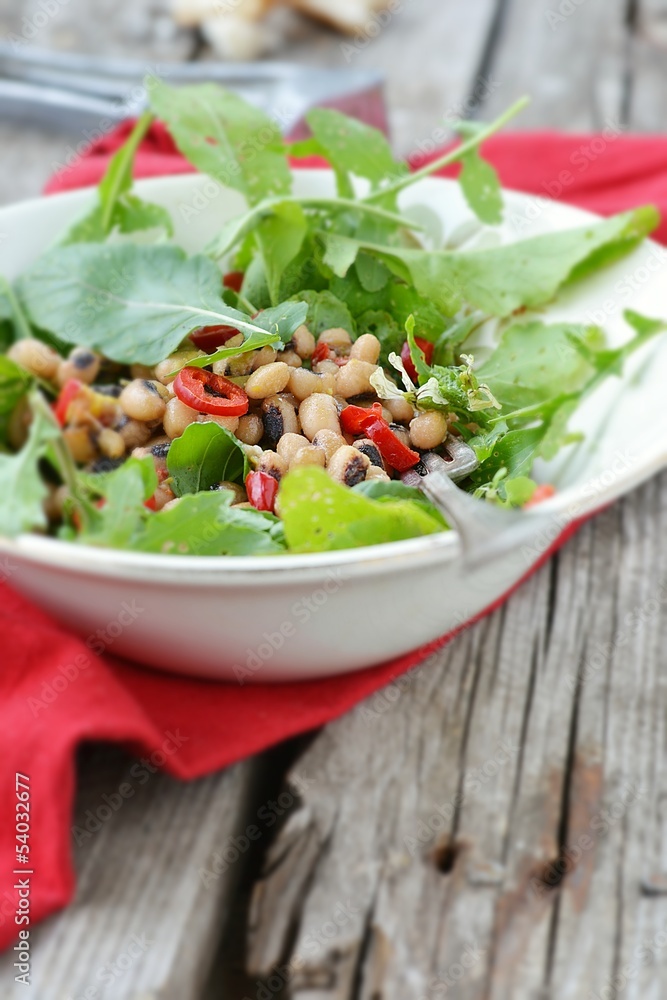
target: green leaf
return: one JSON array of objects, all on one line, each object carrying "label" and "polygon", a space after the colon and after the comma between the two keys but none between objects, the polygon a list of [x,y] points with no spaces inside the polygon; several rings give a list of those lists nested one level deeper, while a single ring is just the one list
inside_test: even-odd
[{"label": "green leaf", "polygon": [[462,170],[459,177],[459,182],[467,202],[481,221],[490,225],[497,225],[502,222],[503,214],[503,202],[500,182],[497,174],[493,167],[479,155],[478,151],[474,150],[462,158]]},{"label": "green leaf", "polygon": [[243,482],[250,469],[248,461],[240,441],[229,431],[212,422],[190,424],[181,436],[172,441],[167,458],[167,467],[172,480],[172,489],[177,496],[209,490],[221,481]]},{"label": "green leaf", "polygon": [[333,328],[342,328],[346,330],[353,336],[356,331],[355,324],[349,309],[346,304],[342,302],[332,293],[326,290],[318,292],[310,290],[306,290],[294,296],[294,300],[307,304],[307,312],[304,322],[316,338],[324,331]]},{"label": "green leaf", "polygon": [[380,361],[385,367],[388,363],[388,354],[393,353],[400,354],[405,337],[404,330],[398,323],[391,314],[385,311],[375,310],[366,310],[357,321],[357,336],[370,333],[377,337],[381,346]]},{"label": "green leaf", "polygon": [[332,109],[317,108],[310,111],[306,117],[313,134],[333,168],[338,172],[366,178],[376,185],[390,178],[403,177],[408,173],[406,165],[396,160],[386,139],[382,132],[357,120]]},{"label": "green leaf", "polygon": [[42,409],[35,406],[27,442],[17,454],[0,454],[0,496],[2,500],[0,507],[0,535],[12,537],[26,531],[46,527],[47,521],[43,507],[48,491],[39,471],[38,462],[45,454],[51,442],[60,436],[59,428]]},{"label": "green leaf", "polygon": [[280,301],[281,280],[288,266],[294,261],[302,247],[308,228],[306,218],[301,207],[294,202],[286,201],[273,207],[273,211],[259,222],[257,228],[257,239],[263,257],[265,273],[271,300],[274,305]]},{"label": "green leaf", "polygon": [[511,505],[519,507],[523,506],[530,501],[535,492],[537,485],[534,480],[524,476],[520,476],[506,482],[505,486],[506,496]]},{"label": "green leaf", "polygon": [[133,169],[136,153],[153,119],[152,114],[146,113],[139,118],[126,142],[112,157],[97,192],[97,204],[90,212],[71,227],[60,244],[65,245],[86,242],[103,242],[115,228],[124,234],[154,228],[164,229],[170,236],[173,232],[173,223],[166,208],[145,201],[130,193],[133,181]]},{"label": "green leaf", "polygon": [[234,93],[212,83],[176,88],[154,78],[151,88],[151,104],[158,117],[165,122],[179,149],[194,166],[215,178],[220,184],[234,188],[244,194],[251,205],[268,197],[290,194],[292,180],[279,127],[272,119]]},{"label": "green leaf", "polygon": [[[191,359],[187,361],[187,366],[205,367],[217,361],[279,342],[286,344],[290,341],[295,330],[304,323],[307,312],[307,307],[304,303],[286,302],[278,306],[263,310],[254,318],[253,323],[261,326],[259,331],[250,334],[241,346],[230,348],[222,348],[211,355]],[[261,330],[267,331],[262,334]]]},{"label": "green leaf", "polygon": [[289,549],[295,552],[320,552],[372,545],[435,533],[442,530],[442,524],[425,512],[421,504],[416,504],[409,500],[376,501],[360,495],[344,486],[335,483],[324,470],[304,466],[289,473],[281,482],[279,497],[279,508]]},{"label": "green leaf", "polygon": [[443,530],[448,527],[441,511],[432,504],[420,490],[405,485],[399,480],[382,481],[378,480],[366,480],[352,487],[353,491],[371,499],[383,502],[394,500],[406,500],[419,505],[432,517],[440,523]]},{"label": "green leaf", "polygon": [[353,240],[339,235],[320,234],[326,246],[325,260],[339,276],[345,275],[360,250],[366,250],[385,262],[397,276],[414,285],[418,293],[431,301],[446,314],[453,315],[465,302],[492,316],[505,317],[523,307],[538,307],[552,300],[560,288],[629,252],[658,224],[659,217],[655,209],[648,206],[585,227],[551,233],[497,248],[464,253],[391,248]]},{"label": "green leaf", "polygon": [[604,345],[603,333],[597,328],[571,324],[545,324],[539,321],[513,324],[504,332],[498,345],[491,356],[476,372],[479,378],[486,382],[499,402],[509,410],[519,409],[558,395],[566,386],[569,391],[576,391],[583,386],[594,370],[582,354],[582,347],[587,345],[591,349]]},{"label": "green leaf", "polygon": [[149,515],[139,536],[133,541],[132,548],[137,551],[179,555],[229,555],[236,556],[277,554],[284,551],[275,531],[276,519],[251,510],[229,507],[233,495],[226,491],[185,495],[173,508]]},{"label": "green leaf", "polygon": [[7,445],[7,430],[10,418],[15,408],[28,392],[33,382],[32,376],[14,362],[4,355],[0,355],[0,443]]},{"label": "green leaf", "polygon": [[[50,250],[17,283],[21,297],[32,322],[66,342],[93,347],[116,362],[153,365],[171,354],[188,334],[198,326],[224,324],[233,326],[247,337],[254,335],[256,341],[245,349],[272,343],[284,336],[288,339],[302,320],[300,313],[288,304],[253,319],[225,305],[221,297],[220,271],[211,260],[201,255],[189,257],[177,247],[167,246],[108,245],[82,244]],[[229,354],[242,353],[235,347]]]},{"label": "green leaf", "polygon": [[154,494],[158,484],[152,456],[147,456],[141,459],[131,458],[113,472],[108,474],[97,484],[106,502],[96,512],[89,525],[80,532],[76,540],[83,544],[120,548],[133,547],[132,540],[149,514],[143,503]]}]

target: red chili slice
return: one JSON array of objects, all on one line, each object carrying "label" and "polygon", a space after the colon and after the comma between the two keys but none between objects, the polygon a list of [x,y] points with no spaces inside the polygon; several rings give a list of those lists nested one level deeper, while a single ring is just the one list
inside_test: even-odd
[{"label": "red chili slice", "polygon": [[[418,374],[411,357],[409,344],[406,340],[403,345],[401,352],[401,357],[406,371],[413,382],[417,382],[418,378]],[[415,338],[415,342],[424,355],[426,364],[430,364],[434,353],[434,344],[421,338]]]},{"label": "red chili slice", "polygon": [[223,416],[240,416],[248,412],[249,402],[248,397],[242,388],[226,378],[193,366],[186,366],[178,373],[173,383],[174,393],[182,402],[199,412]]},{"label": "red chili slice", "polygon": [[240,292],[244,279],[244,272],[240,271],[233,272],[230,272],[224,275],[222,280],[223,282],[223,286],[232,290],[238,293]]},{"label": "red chili slice", "polygon": [[360,435],[363,431],[363,422],[374,416],[382,419],[382,405],[376,402],[368,409],[351,404],[345,407],[342,411],[340,417],[341,428],[347,433],[354,435]]},{"label": "red chili slice", "polygon": [[222,346],[229,340],[239,332],[233,327],[226,325],[218,325],[196,328],[189,336],[192,341],[197,348],[207,353],[211,353],[218,348]]},{"label": "red chili slice", "polygon": [[52,407],[55,416],[59,423],[63,426],[67,423],[67,416],[71,403],[81,394],[87,389],[80,380],[74,379],[69,379],[65,383],[57,399]]},{"label": "red chili slice", "polygon": [[275,503],[279,487],[278,481],[272,476],[262,471],[253,471],[248,474],[245,483],[248,499],[251,505],[260,511],[268,511],[272,513],[275,511]]},{"label": "red chili slice", "polygon": [[321,361],[329,359],[331,356],[331,350],[328,344],[324,343],[318,343],[314,351],[311,359],[312,363],[317,363]]},{"label": "red chili slice", "polygon": [[391,429],[385,420],[380,417],[373,415],[362,422],[362,430],[365,435],[372,440],[377,447],[383,459],[391,466],[399,472],[403,472],[417,464],[420,460],[420,455],[406,446]]}]

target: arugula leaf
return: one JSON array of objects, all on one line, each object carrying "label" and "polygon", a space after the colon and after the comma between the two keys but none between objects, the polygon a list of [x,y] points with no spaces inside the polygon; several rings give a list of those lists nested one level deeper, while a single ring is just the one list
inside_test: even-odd
[{"label": "arugula leaf", "polygon": [[0,442],[7,445],[7,431],[10,418],[15,408],[28,392],[33,382],[32,376],[17,364],[4,355],[0,355]]},{"label": "arugula leaf", "polygon": [[151,103],[156,115],[165,122],[179,149],[192,164],[218,181],[243,193],[251,205],[271,196],[286,195],[291,191],[292,181],[279,126],[262,111],[246,102],[236,94],[211,83],[179,88],[172,87],[160,80],[152,80]]},{"label": "arugula leaf", "polygon": [[523,506],[530,501],[535,492],[537,485],[535,481],[527,477],[519,476],[506,483],[506,493],[507,499],[512,506]]},{"label": "arugula leaf", "polygon": [[545,324],[539,321],[514,324],[504,331],[498,345],[489,359],[475,373],[488,383],[494,395],[503,406],[511,410],[523,408],[539,401],[557,395],[565,385],[569,391],[577,391],[590,378],[593,369],[581,352],[586,346],[592,349],[600,348],[605,342],[600,328],[569,324]]},{"label": "arugula leaf", "polygon": [[172,488],[176,496],[208,490],[222,481],[243,482],[250,469],[247,458],[240,441],[229,431],[212,422],[190,424],[181,436],[172,441],[167,458],[167,468],[173,481]]},{"label": "arugula leaf", "polygon": [[522,307],[537,307],[552,300],[560,288],[629,252],[654,229],[660,219],[655,208],[648,206],[585,227],[551,233],[492,249],[463,253],[385,247],[326,233],[320,234],[326,248],[324,260],[340,278],[344,277],[361,249],[378,257],[397,275],[448,315],[452,315],[466,302],[492,316],[505,317]]},{"label": "arugula leaf", "polygon": [[316,338],[324,331],[333,328],[343,328],[354,336],[356,329],[354,321],[347,305],[339,300],[333,293],[327,290],[321,291],[306,290],[294,296],[293,300],[307,304],[307,313],[304,322]]},{"label": "arugula leaf", "polygon": [[9,343],[18,339],[29,338],[33,336],[33,331],[21,305],[17,298],[13,288],[9,281],[0,274],[0,321],[4,325],[6,321],[11,327]]},{"label": "arugula leaf", "polygon": [[307,312],[307,307],[304,303],[286,302],[273,308],[265,309],[254,318],[253,324],[261,324],[260,329],[266,329],[266,333],[254,332],[249,335],[241,346],[229,348],[221,348],[213,354],[206,356],[192,358],[185,363],[189,366],[206,367],[214,362],[271,344],[279,345],[277,349],[282,349],[278,342],[285,344],[289,343],[295,330],[304,323]]},{"label": "arugula leaf", "polygon": [[443,529],[449,528],[441,511],[432,504],[420,490],[405,485],[399,480],[382,481],[378,480],[366,480],[354,486],[353,491],[374,500],[385,502],[389,500],[407,500],[419,505],[432,517],[440,523]]},{"label": "arugula leaf", "polygon": [[34,323],[64,341],[98,349],[113,361],[153,365],[170,355],[190,332],[198,326],[224,324],[232,326],[254,340],[228,352],[227,356],[275,342],[283,336],[289,338],[302,320],[302,311],[286,305],[279,310],[265,312],[253,320],[246,315],[225,305],[221,297],[220,271],[211,260],[201,255],[189,257],[178,247],[160,246],[78,244],[51,250],[18,280],[18,291],[29,316]]},{"label": "arugula leaf", "polygon": [[390,177],[404,177],[408,172],[406,165],[395,160],[388,142],[382,132],[357,120],[332,109],[316,108],[307,113],[306,119],[320,148],[336,172],[343,175],[351,174],[368,179],[376,185]]},{"label": "arugula leaf", "polygon": [[281,482],[278,502],[289,550],[296,552],[320,552],[372,545],[435,533],[442,530],[442,524],[423,510],[423,506],[408,500],[372,500],[334,482],[323,469],[303,466],[288,473]]},{"label": "arugula leaf", "polygon": [[[494,167],[480,156],[479,146],[461,157],[462,169],[458,180],[467,202],[480,220],[488,225],[497,225],[502,222],[503,212],[503,201],[500,181]],[[456,130],[464,137],[475,138],[484,128],[477,123],[460,122]]]},{"label": "arugula leaf", "polygon": [[158,483],[152,456],[147,456],[141,459],[130,458],[114,472],[107,474],[97,486],[105,499],[104,505],[97,510],[87,526],[78,534],[77,541],[83,544],[123,548],[130,546],[136,533],[140,530],[149,513],[144,504],[154,493]]},{"label": "arugula leaf", "polygon": [[168,211],[161,206],[146,201],[130,193],[133,181],[133,166],[137,150],[153,120],[153,115],[146,113],[139,118],[126,142],[112,157],[97,191],[97,204],[89,213],[70,228],[60,244],[65,245],[84,242],[102,242],[115,228],[124,233],[154,228],[164,229],[170,236],[173,232],[173,224]]},{"label": "arugula leaf", "polygon": [[60,436],[59,427],[38,407],[33,405],[33,419],[30,427],[28,439],[22,449],[15,454],[0,454],[0,495],[3,501],[0,507],[0,534],[10,537],[16,536],[22,532],[46,527],[47,521],[43,507],[48,491],[39,471],[38,462],[45,454],[51,442]]},{"label": "arugula leaf", "polygon": [[280,301],[281,280],[287,267],[293,262],[301,249],[308,229],[306,218],[302,208],[294,202],[286,201],[273,207],[273,211],[258,223],[256,232],[258,244],[263,258],[266,277],[271,303],[275,304]]},{"label": "arugula leaf", "polygon": [[152,514],[146,520],[142,533],[133,540],[132,548],[137,551],[181,555],[269,555],[281,553],[284,549],[275,530],[276,518],[246,509],[231,508],[232,493],[225,491],[185,495],[173,508]]}]

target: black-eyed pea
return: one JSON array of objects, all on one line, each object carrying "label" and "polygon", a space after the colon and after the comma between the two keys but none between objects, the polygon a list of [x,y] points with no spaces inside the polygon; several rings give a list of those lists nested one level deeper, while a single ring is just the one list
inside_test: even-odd
[{"label": "black-eyed pea", "polygon": [[264,472],[271,476],[279,482],[283,476],[287,473],[289,467],[287,461],[275,452],[270,450],[264,450],[261,456],[257,467],[259,471]]},{"label": "black-eyed pea", "polygon": [[296,399],[300,402],[314,393],[320,393],[333,394],[335,386],[335,376],[330,372],[319,374],[303,368],[298,368],[291,371],[289,382],[289,389]]},{"label": "black-eyed pea", "polygon": [[342,435],[334,431],[325,429],[318,432],[312,439],[312,444],[324,451],[327,464],[336,452],[336,451],[343,447],[348,443]]},{"label": "black-eyed pea", "polygon": [[274,446],[285,433],[298,433],[300,429],[300,424],[294,404],[290,398],[286,398],[285,394],[277,394],[265,398],[262,403],[263,419],[265,435]]},{"label": "black-eyed pea", "polygon": [[96,352],[84,347],[77,347],[72,350],[67,359],[60,362],[56,375],[56,382],[61,387],[71,379],[76,379],[86,384],[92,384],[99,374],[101,365],[101,358]]},{"label": "black-eyed pea", "polygon": [[360,451],[368,457],[371,465],[376,466],[384,470],[385,466],[380,453],[373,441],[367,438],[361,438],[354,441],[353,447]]},{"label": "black-eyed pea", "polygon": [[185,365],[194,358],[202,356],[203,352],[193,348],[176,352],[166,359],[158,363],[154,369],[154,377],[164,385],[169,386],[172,384],[176,373]]},{"label": "black-eyed pea", "polygon": [[271,363],[276,360],[277,353],[274,348],[268,345],[258,350],[252,352],[252,372],[263,366]]},{"label": "black-eyed pea", "polygon": [[24,397],[14,408],[9,419],[7,429],[7,435],[10,446],[17,450],[23,447],[28,437],[30,424],[32,420],[32,411],[29,403],[27,397]]},{"label": "black-eyed pea", "polygon": [[317,433],[324,430],[330,430],[340,435],[341,431],[337,405],[332,397],[322,393],[316,393],[302,401],[299,408],[299,417],[304,434],[312,441]]},{"label": "black-eyed pea", "polygon": [[131,419],[123,415],[114,425],[114,429],[118,431],[125,443],[126,449],[131,451],[137,447],[141,447],[149,441],[152,432],[149,426],[145,423]]},{"label": "black-eyed pea", "polygon": [[346,445],[335,452],[328,464],[328,471],[332,478],[346,486],[351,487],[363,481],[371,464],[368,457],[354,447]]},{"label": "black-eyed pea", "polygon": [[290,379],[291,369],[283,361],[265,365],[253,372],[248,379],[245,385],[245,391],[249,398],[255,400],[264,399],[282,392],[288,385]]},{"label": "black-eyed pea", "polygon": [[89,428],[81,427],[74,427],[72,428],[66,428],[63,432],[63,437],[68,447],[72,457],[76,463],[83,464],[93,461],[97,454],[97,451]]},{"label": "black-eyed pea", "polygon": [[301,434],[291,433],[285,433],[277,443],[276,448],[277,453],[281,457],[290,465],[298,451],[304,448],[310,444],[307,438]]},{"label": "black-eyed pea", "polygon": [[200,414],[195,410],[184,403],[176,397],[172,397],[167,403],[163,419],[163,426],[165,433],[172,439],[179,437],[191,423],[197,421]]},{"label": "black-eyed pea", "polygon": [[403,444],[409,448],[411,447],[410,438],[407,428],[397,423],[391,423],[390,428]]},{"label": "black-eyed pea", "polygon": [[429,450],[435,448],[445,440],[448,432],[447,420],[442,412],[434,410],[421,413],[410,422],[409,431],[411,445],[415,448],[422,450]]},{"label": "black-eyed pea", "polygon": [[158,420],[164,417],[168,392],[160,382],[153,380],[135,379],[124,387],[119,398],[120,405],[124,413],[132,419],[147,422]]},{"label": "black-eyed pea", "polygon": [[281,360],[293,369],[300,369],[303,363],[301,357],[294,351],[286,348],[281,354]]},{"label": "black-eyed pea", "polygon": [[236,378],[251,374],[253,363],[253,352],[246,352],[227,359],[227,366],[226,373],[229,377]]},{"label": "black-eyed pea", "polygon": [[174,497],[173,499],[169,500],[165,503],[163,505],[160,509],[164,511],[170,510],[177,506],[180,502],[182,498],[180,497]]},{"label": "black-eyed pea", "polygon": [[294,349],[300,358],[307,359],[311,357],[314,352],[316,344],[315,338],[306,325],[302,325],[295,331],[291,342]]},{"label": "black-eyed pea", "polygon": [[97,445],[102,455],[112,459],[120,458],[125,454],[126,448],[125,441],[120,433],[110,428],[103,428],[100,432],[97,438]]},{"label": "black-eyed pea", "polygon": [[327,373],[337,375],[339,367],[335,362],[329,359],[324,359],[324,360],[317,362],[312,365],[312,371],[321,374]]},{"label": "black-eyed pea", "polygon": [[350,352],[350,358],[368,362],[372,364],[377,364],[380,355],[381,345],[377,337],[372,334],[362,334],[352,345]]},{"label": "black-eyed pea", "polygon": [[255,413],[249,413],[239,418],[239,423],[235,433],[239,440],[248,445],[258,445],[264,434],[264,425],[261,417]]},{"label": "black-eyed pea", "polygon": [[325,344],[334,351],[339,354],[347,353],[351,346],[351,337],[347,330],[340,328],[331,328],[324,331],[319,335],[318,344]]},{"label": "black-eyed pea", "polygon": [[235,435],[238,428],[240,418],[237,416],[229,416],[227,417],[219,415],[200,413],[196,420],[201,423],[214,423]]},{"label": "black-eyed pea", "polygon": [[237,483],[230,481],[221,481],[210,488],[215,491],[222,491],[231,492],[233,496],[230,505],[235,505],[247,501],[247,495],[243,486]]},{"label": "black-eyed pea", "polygon": [[7,352],[9,358],[35,376],[48,380],[55,379],[61,360],[57,352],[47,345],[35,338],[25,338],[14,343]]},{"label": "black-eyed pea", "polygon": [[385,482],[390,481],[390,476],[381,468],[375,465],[371,465],[366,472],[366,481],[375,480]]},{"label": "black-eyed pea", "polygon": [[304,465],[315,465],[324,469],[326,462],[326,456],[323,450],[311,444],[298,451],[290,463],[290,469]]},{"label": "black-eyed pea", "polygon": [[141,364],[132,364],[130,367],[130,374],[133,379],[151,379],[155,378],[155,368],[153,367]]},{"label": "black-eyed pea", "polygon": [[371,377],[377,369],[376,365],[368,362],[355,359],[350,359],[344,366],[339,369],[336,378],[336,393],[346,399],[373,391],[370,381]]},{"label": "black-eyed pea", "polygon": [[387,409],[391,414],[391,418],[390,422],[394,421],[398,423],[407,424],[415,417],[415,410],[411,403],[404,398],[394,398],[383,401],[383,407]]}]

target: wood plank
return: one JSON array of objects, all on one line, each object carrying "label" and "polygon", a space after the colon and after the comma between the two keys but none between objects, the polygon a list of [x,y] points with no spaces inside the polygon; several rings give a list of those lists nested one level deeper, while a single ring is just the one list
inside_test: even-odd
[{"label": "wood plank", "polygon": [[[225,925],[235,909],[237,887],[250,855],[235,850],[232,839],[242,833],[253,810],[253,794],[261,780],[262,762],[244,762],[218,775],[189,783],[179,782],[148,766],[106,746],[86,753],[80,775],[78,802],[72,828],[76,848],[77,890],[75,903],[37,928],[31,935],[32,981],[29,987],[14,983],[12,951],[0,955],[0,982],[5,1000],[60,1000],[84,997],[118,1000],[200,1000]],[[215,852],[230,862],[216,878]]]},{"label": "wood plank", "polygon": [[[665,896],[647,894],[652,883],[664,891],[666,839],[664,825],[664,682],[660,672],[667,622],[657,613],[615,650],[612,658],[578,689],[576,669],[612,638],[620,622],[636,607],[647,609],[666,568],[654,541],[667,509],[667,475],[599,517],[566,547],[557,563],[543,569],[499,613],[462,635],[429,666],[391,687],[325,731],[293,769],[313,782],[267,857],[265,878],[257,885],[251,927],[250,970],[266,977],[274,964],[289,968],[289,998],[323,1000],[420,997],[437,988],[465,1000],[528,1000],[538,995],[563,1000],[602,990],[624,964],[636,963],[638,979],[628,996],[664,996],[667,947],[659,948],[665,924]],[[604,808],[618,811],[625,795],[630,800],[620,820],[604,831]],[[653,940],[653,965],[640,965],[634,948]],[[560,881],[558,854],[569,846],[571,858]],[[640,783],[635,806],[625,783]]]}]

